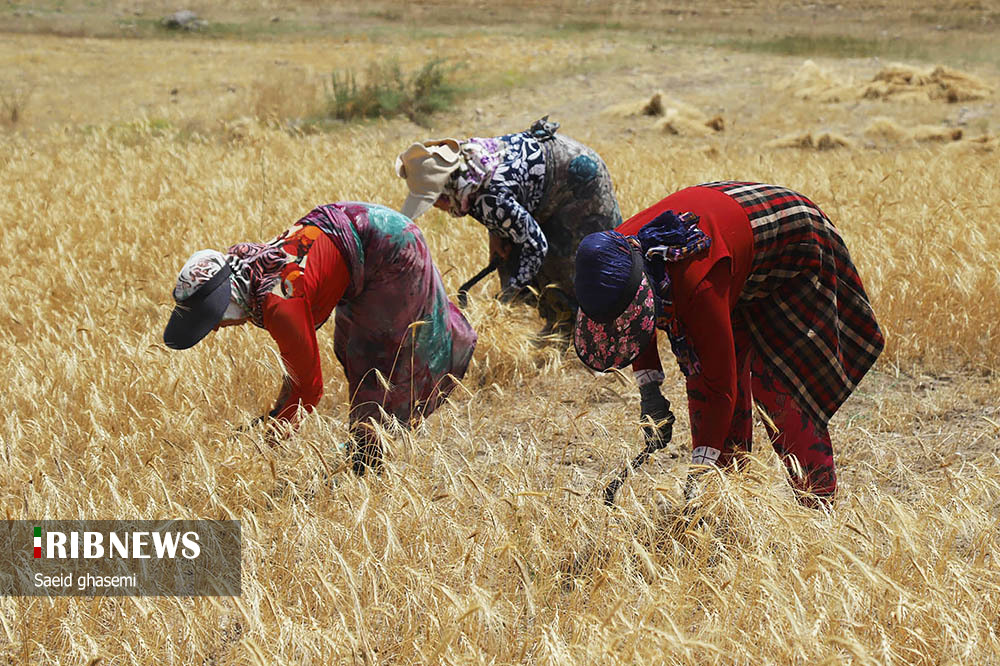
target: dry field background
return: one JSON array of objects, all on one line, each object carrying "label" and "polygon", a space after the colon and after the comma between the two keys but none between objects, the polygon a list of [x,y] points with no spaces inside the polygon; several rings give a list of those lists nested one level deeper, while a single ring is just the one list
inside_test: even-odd
[{"label": "dry field background", "polygon": [[[124,664],[379,663],[1000,664],[1000,425],[997,328],[1000,314],[998,10],[989,2],[715,3],[604,3],[568,1],[451,7],[448,3],[232,3],[191,6],[214,23],[203,35],[174,36],[157,31],[154,19],[177,7],[154,3],[41,2],[0,4],[0,98],[6,109],[0,136],[0,238],[7,253],[0,342],[6,385],[0,397],[0,506],[6,518],[236,518],[243,521],[244,592],[241,598],[0,599],[0,657],[7,663]],[[381,480],[358,480],[343,471],[335,443],[345,438],[345,384],[332,353],[332,330],[320,331],[328,395],[297,436],[276,449],[234,429],[265,409],[279,387],[280,367],[266,332],[223,330],[188,352],[169,352],[160,340],[177,268],[196,249],[269,238],[319,203],[345,199],[398,205],[405,194],[391,161],[413,139],[518,131],[546,112],[606,157],[626,216],[686,185],[727,178],[771,181],[799,189],[823,207],[845,235],[889,339],[884,358],[832,422],[842,492],[829,515],[797,508],[765,436],[749,472],[714,480],[700,525],[673,520],[690,446],[680,374],[669,361],[667,389],[680,417],[673,443],[625,486],[613,511],[599,504],[598,489],[639,446],[637,392],[628,376],[593,376],[566,349],[537,343],[535,315],[488,299],[496,284],[476,288],[469,314],[481,338],[463,390],[415,432],[392,436],[390,463]],[[331,71],[396,58],[407,69],[436,57],[465,64],[456,74],[476,92],[423,127],[401,120],[360,123],[309,134],[295,122],[317,106]],[[482,227],[433,212],[420,220],[446,283],[452,290],[486,261]],[[926,69],[943,64],[986,84],[982,96],[950,103],[918,91],[864,96],[873,79],[894,61]],[[663,116],[627,115],[662,91]],[[793,40],[778,34],[778,25],[795,25]],[[722,132],[703,127],[718,115]]]}]

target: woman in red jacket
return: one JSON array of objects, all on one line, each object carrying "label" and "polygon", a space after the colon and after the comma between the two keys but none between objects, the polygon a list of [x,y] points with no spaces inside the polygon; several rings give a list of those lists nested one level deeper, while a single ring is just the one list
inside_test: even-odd
[{"label": "woman in red jacket", "polygon": [[435,411],[463,377],[475,348],[476,334],[457,308],[450,302],[420,230],[407,217],[380,205],[353,202],[338,202],[318,207],[269,243],[238,243],[224,253],[204,249],[190,258],[181,271],[173,294],[177,304],[163,335],[167,346],[178,350],[192,347],[213,329],[250,322],[268,331],[276,343],[286,370],[283,389],[268,416],[294,426],[303,413],[314,409],[323,394],[323,372],[316,332],[333,313],[335,321],[334,352],[348,377],[352,459],[355,472],[381,468],[382,453],[376,427],[392,419],[408,426]]},{"label": "woman in red jacket", "polygon": [[799,500],[810,507],[830,502],[837,486],[828,421],[877,359],[885,343],[860,279],[839,232],[817,206],[800,194],[779,186],[738,182],[718,182],[691,187],[671,195],[623,223],[616,230],[589,235],[578,248],[575,286],[581,309],[573,338],[579,356],[587,366],[600,371],[632,364],[642,396],[642,415],[660,423],[666,440],[673,418],[659,388],[663,380],[654,329],[665,330],[686,381],[693,445],[692,463],[725,467],[740,464],[740,454],[752,450],[751,400],[756,400],[772,420],[765,425],[775,450],[784,462]]}]

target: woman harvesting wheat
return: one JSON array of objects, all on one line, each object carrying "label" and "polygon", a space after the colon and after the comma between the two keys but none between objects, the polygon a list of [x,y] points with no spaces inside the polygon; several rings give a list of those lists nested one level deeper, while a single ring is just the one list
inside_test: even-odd
[{"label": "woman harvesting wheat", "polygon": [[342,202],[319,206],[270,243],[239,243],[224,253],[204,249],[191,257],[181,271],[173,294],[177,304],[163,335],[167,346],[177,349],[190,348],[215,328],[252,322],[268,331],[278,345],[286,372],[283,388],[269,416],[290,423],[315,407],[323,394],[323,377],[316,333],[335,309],[335,353],[345,371],[349,385],[353,467],[358,474],[381,465],[382,456],[375,426],[387,416],[408,425],[434,411],[464,374],[474,349],[476,333],[448,298],[420,231],[409,219],[385,207],[363,203]]},{"label": "woman harvesting wheat", "polygon": [[576,290],[581,309],[573,336],[578,354],[586,365],[600,371],[632,364],[640,388],[643,416],[659,422],[661,440],[668,440],[673,417],[659,387],[664,378],[655,340],[656,327],[666,332],[686,381],[695,465],[739,466],[741,453],[750,452],[752,440],[751,399],[756,400],[771,419],[764,424],[776,451],[785,463],[800,502],[813,506],[830,501],[836,489],[833,449],[826,424],[876,360],[885,343],[859,277],[840,234],[823,212],[805,197],[786,188],[755,183],[716,182],[683,189],[636,215],[614,230],[585,237],[577,253]]},{"label": "woman harvesting wheat", "polygon": [[556,132],[559,125],[543,118],[526,131],[492,138],[446,139],[413,144],[396,159],[396,173],[406,180],[410,192],[401,211],[413,219],[435,206],[458,218],[469,214],[490,230],[491,264],[499,266],[503,300],[524,294],[528,286],[539,291],[538,309],[551,329],[569,329],[577,307],[573,292],[574,252],[581,239],[589,233],[609,229],[622,222],[607,166],[593,150]]}]

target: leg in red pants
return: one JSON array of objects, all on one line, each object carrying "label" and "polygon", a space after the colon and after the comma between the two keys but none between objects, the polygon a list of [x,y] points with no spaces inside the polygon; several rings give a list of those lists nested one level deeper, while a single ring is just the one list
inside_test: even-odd
[{"label": "leg in red pants", "polygon": [[[736,356],[737,386],[734,411],[723,447],[716,464],[723,468],[739,469],[742,464],[741,454],[752,451],[752,402],[756,401],[773,422],[774,427],[765,422],[765,427],[775,451],[784,463],[797,498],[802,504],[815,508],[830,501],[836,491],[836,479],[832,445],[827,428],[814,423],[799,407],[790,389],[770,372],[753,349],[751,340],[745,326],[734,320],[733,329]],[[687,382],[689,409],[695,412],[704,393],[699,375],[692,375]],[[693,433],[696,450],[700,446],[697,433]]]},{"label": "leg in red pants", "polygon": [[724,467],[731,466],[735,469],[741,469],[744,462],[742,455],[752,452],[752,406],[750,356],[751,352],[748,335],[734,321],[734,339],[736,347],[737,387],[734,409],[729,432],[724,442],[722,453],[718,463]]},{"label": "leg in red pants", "polygon": [[775,451],[785,464],[793,488],[800,503],[813,508],[830,504],[836,491],[836,477],[832,444],[827,427],[816,423],[799,406],[793,397],[792,391],[765,366],[759,356],[751,354],[750,368],[752,376],[753,397],[770,418],[774,425],[765,422],[765,427]]}]

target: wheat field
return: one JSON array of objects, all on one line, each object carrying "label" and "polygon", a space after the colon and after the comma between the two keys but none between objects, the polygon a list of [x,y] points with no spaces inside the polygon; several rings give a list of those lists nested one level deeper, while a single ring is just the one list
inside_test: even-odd
[{"label": "wheat field", "polygon": [[[1000,72],[994,55],[999,13],[987,3],[768,3],[768,13],[786,9],[818,35],[845,34],[837,44],[893,49],[912,68],[947,66],[986,86],[981,97],[953,102],[921,94],[864,96],[872,81],[895,57],[773,52],[769,16],[753,2],[662,12],[659,3],[548,2],[534,23],[524,17],[531,3],[497,9],[480,4],[451,21],[442,2],[375,3],[369,7],[303,2],[234,3],[215,20],[251,24],[258,33],[162,34],[141,23],[172,9],[155,3],[40,3],[31,16],[14,4],[0,11],[9,28],[0,39],[0,238],[7,251],[0,342],[6,385],[0,396],[0,505],[7,519],[239,519],[243,530],[241,597],[0,598],[0,657],[8,664],[508,664],[1000,664],[1000,349],[999,130]],[[480,335],[471,370],[445,406],[411,432],[387,432],[389,457],[382,477],[358,479],[343,469],[347,386],[333,355],[332,323],[319,331],[327,395],[295,436],[273,449],[262,431],[237,429],[268,408],[280,386],[280,361],[267,333],[248,327],[220,330],[186,353],[168,350],[161,341],[176,271],[194,250],[269,239],[320,203],[351,199],[399,206],[406,192],[391,163],[411,141],[438,136],[488,136],[522,129],[546,112],[606,158],[625,217],[684,186],[721,179],[760,180],[790,186],[816,201],[843,232],[888,339],[881,361],[831,423],[840,480],[839,500],[829,513],[798,507],[761,428],[748,470],[712,478],[697,521],[677,517],[690,447],[682,379],[665,344],[666,393],[679,417],[673,442],[627,482],[611,510],[599,501],[603,484],[640,448],[638,394],[630,375],[587,372],[571,350],[536,338],[542,322],[529,310],[495,302],[496,282],[474,288],[467,315]],[[413,68],[436,56],[463,63],[455,75],[478,90],[421,126],[404,119],[344,123],[313,133],[295,123],[321,101],[329,72],[393,58]],[[434,210],[419,221],[450,291],[486,263],[485,230]],[[838,95],[801,95],[803,75],[818,71]],[[633,115],[662,91],[664,116]],[[705,129],[700,119],[718,116],[725,129]],[[566,13],[591,23],[566,27]]]}]

